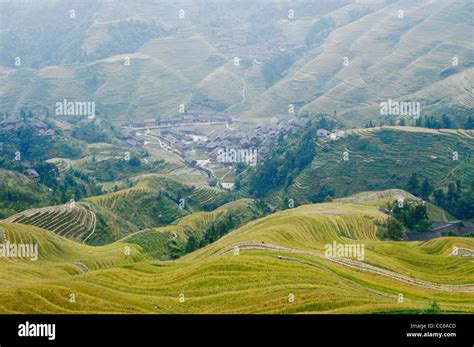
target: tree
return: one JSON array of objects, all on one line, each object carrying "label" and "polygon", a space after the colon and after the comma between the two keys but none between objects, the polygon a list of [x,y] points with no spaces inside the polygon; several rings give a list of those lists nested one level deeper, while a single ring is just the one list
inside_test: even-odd
[{"label": "tree", "polygon": [[422,125],[422,121],[421,117],[417,117],[415,123],[415,127],[421,127]]},{"label": "tree", "polygon": [[446,198],[448,204],[454,204],[459,197],[459,193],[458,195],[456,184],[454,182],[450,182],[448,185],[448,189],[447,193]]},{"label": "tree", "polygon": [[427,201],[428,200],[431,193],[432,193],[433,189],[429,182],[428,178],[425,178],[420,189],[420,195],[423,199]]},{"label": "tree", "polygon": [[429,221],[426,215],[426,218],[422,219],[416,224],[414,226],[412,230],[418,232],[428,232],[432,231],[432,222]]},{"label": "tree", "polygon": [[394,240],[401,240],[402,238],[403,226],[399,221],[394,218],[389,218],[386,223],[386,227],[387,229],[386,234],[389,239]]},{"label": "tree", "polygon": [[451,121],[447,115],[445,114],[443,114],[442,119],[442,126],[443,128],[450,129],[452,126]]},{"label": "tree", "polygon": [[241,182],[240,178],[237,178],[235,181],[234,189],[237,191],[239,191],[241,187]]},{"label": "tree", "polygon": [[135,156],[133,156],[129,161],[129,165],[135,167],[139,167],[141,164],[141,162],[139,158]]},{"label": "tree", "polygon": [[464,191],[457,205],[457,209],[456,211],[459,218],[467,219],[474,218],[474,190],[470,189],[472,190]]},{"label": "tree", "polygon": [[393,203],[396,205],[392,209],[392,217],[396,219],[403,226],[407,229],[411,231],[417,231],[422,232],[427,231],[431,231],[431,223],[429,220],[426,205],[422,205],[415,201],[408,201],[401,207],[398,206],[397,202]]},{"label": "tree", "polygon": [[420,190],[418,178],[416,173],[412,173],[408,181],[407,188],[407,190],[411,193],[415,195],[419,195],[419,188]]},{"label": "tree", "polygon": [[191,235],[188,239],[185,250],[187,254],[188,253],[192,252],[195,250],[199,247],[198,241],[194,235]]},{"label": "tree", "polygon": [[332,30],[336,27],[336,23],[334,21],[331,17],[324,17],[314,23],[309,31],[305,39],[305,43],[307,47],[312,47],[321,44],[329,35]]},{"label": "tree", "polygon": [[183,251],[177,240],[173,239],[170,239],[167,244],[168,248],[170,251],[170,256],[172,259],[176,259],[180,257],[183,253]]},{"label": "tree", "polygon": [[429,304],[428,309],[427,309],[422,313],[429,314],[439,314],[441,311],[440,307],[436,300],[434,298]]},{"label": "tree", "polygon": [[474,129],[474,117],[470,115],[469,116],[464,126],[464,129],[470,130]]}]

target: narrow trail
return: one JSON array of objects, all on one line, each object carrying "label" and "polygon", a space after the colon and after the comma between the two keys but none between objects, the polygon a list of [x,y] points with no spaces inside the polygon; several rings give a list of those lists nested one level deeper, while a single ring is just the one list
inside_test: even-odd
[{"label": "narrow trail", "polygon": [[252,62],[252,67],[247,68],[242,79],[243,86],[242,89],[242,101],[229,107],[225,110],[227,112],[236,107],[242,105],[246,103],[246,79],[250,69],[254,67],[254,62]]},{"label": "narrow trail", "polygon": [[97,222],[97,218],[95,212],[92,211],[91,206],[89,203],[81,202],[78,203],[80,204],[89,207],[89,210],[88,210],[92,215],[93,221],[93,225],[91,233],[84,239],[82,243],[86,245],[86,241],[95,233]]},{"label": "narrow trail", "polygon": [[[241,250],[247,250],[270,251],[288,253],[310,255],[321,259],[325,259],[339,265],[362,271],[385,276],[398,281],[432,290],[451,292],[457,292],[474,293],[474,284],[462,285],[437,284],[412,278],[408,276],[397,273],[393,271],[384,269],[358,261],[345,258],[341,258],[327,257],[319,253],[296,249],[287,248],[276,245],[264,243],[249,242],[247,243],[240,243],[216,253],[216,256],[231,252],[237,247]],[[317,264],[298,259],[299,262],[306,264],[316,265]]]}]

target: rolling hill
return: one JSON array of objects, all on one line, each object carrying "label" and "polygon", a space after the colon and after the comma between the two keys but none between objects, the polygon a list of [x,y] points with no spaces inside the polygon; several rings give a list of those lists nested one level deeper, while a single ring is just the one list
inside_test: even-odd
[{"label": "rolling hill", "polygon": [[[435,298],[444,312],[474,312],[474,275],[471,258],[452,255],[453,246],[474,250],[473,240],[466,238],[440,238],[425,243],[382,241],[377,239],[375,222],[387,217],[367,201],[362,203],[341,202],[307,205],[274,214],[247,224],[210,245],[175,261],[156,261],[141,247],[123,240],[107,246],[93,247],[81,245],[50,232],[20,224],[0,223],[10,242],[38,242],[41,256],[37,262],[0,258],[0,311],[4,313],[215,313],[332,313],[419,312],[427,308],[429,302]],[[361,261],[350,259],[324,256],[325,245],[335,242],[343,244],[356,243],[365,245],[365,259]],[[127,244],[131,249],[127,256],[123,251]],[[400,293],[404,301],[399,302]],[[71,293],[75,300],[71,302]]]}]

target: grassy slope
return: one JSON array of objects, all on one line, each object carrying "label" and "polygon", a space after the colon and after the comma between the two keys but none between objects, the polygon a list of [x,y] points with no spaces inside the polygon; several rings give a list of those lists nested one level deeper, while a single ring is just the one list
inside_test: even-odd
[{"label": "grassy slope", "polygon": [[[410,243],[382,242],[376,240],[374,220],[386,218],[372,205],[336,202],[304,206],[275,214],[251,223],[231,233],[215,243],[173,262],[143,261],[145,256],[138,246],[131,245],[133,257],[122,255],[123,242],[95,248],[75,244],[61,237],[35,228],[2,223],[10,240],[34,238],[39,241],[42,255],[37,263],[24,260],[16,262],[0,258],[1,312],[101,312],[168,313],[227,312],[294,313],[298,312],[331,313],[359,313],[423,309],[431,299],[436,298],[443,310],[474,312],[474,294],[434,290],[335,263],[317,255],[322,252],[326,243],[337,242],[364,242],[366,246],[366,263],[422,281],[441,284],[456,285],[474,283],[472,259],[448,256],[454,246],[474,249],[474,241],[466,238],[442,238],[425,243],[415,242]],[[258,245],[288,247],[300,253],[273,249],[250,250],[253,241]],[[86,274],[73,263],[80,261],[92,269]],[[231,253],[236,244],[242,248],[238,256]],[[404,293],[405,303],[397,303],[398,293]],[[76,295],[76,303],[68,302],[70,292]],[[288,303],[288,294],[295,294],[295,303]],[[180,304],[179,296],[182,292],[187,300]],[[289,259],[278,259],[277,255],[286,255]]]},{"label": "grassy slope", "polygon": [[[45,68],[40,70],[20,69],[7,76],[1,76],[1,108],[10,112],[20,105],[24,107],[33,107],[38,105],[38,101],[49,107],[59,100],[95,101],[97,111],[103,113],[106,109],[108,114],[114,114],[114,121],[128,121],[135,116],[141,119],[145,116],[151,118],[159,114],[174,114],[178,112],[178,105],[187,103],[199,82],[222,65],[224,60],[220,54],[201,37],[194,36],[189,38],[169,37],[151,40],[135,53],[114,56],[91,63],[70,68]],[[130,66],[123,65],[126,58],[130,58]],[[20,85],[28,85],[27,90],[21,90]]]}]

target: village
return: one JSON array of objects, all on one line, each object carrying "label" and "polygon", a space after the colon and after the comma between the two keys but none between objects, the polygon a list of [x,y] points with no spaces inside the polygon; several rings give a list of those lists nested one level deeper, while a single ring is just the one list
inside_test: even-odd
[{"label": "village", "polygon": [[[137,149],[149,147],[158,147],[180,156],[186,165],[206,172],[216,184],[222,188],[231,190],[234,185],[231,175],[226,174],[227,180],[215,176],[215,168],[224,168],[230,171],[235,171],[238,164],[246,166],[253,166],[262,161],[271,153],[272,145],[280,133],[287,133],[291,131],[303,131],[309,127],[309,118],[275,119],[267,123],[254,124],[241,122],[225,114],[193,111],[189,111],[183,116],[165,116],[154,119],[134,121],[128,125],[122,125],[122,134],[125,146]],[[342,131],[334,132],[324,129],[318,129],[315,136],[320,140],[335,140],[344,135]]]},{"label": "village", "polygon": [[259,64],[269,60],[285,51],[299,52],[304,50],[307,48],[302,45],[298,46],[292,43],[289,43],[287,37],[281,34],[264,41],[252,44],[248,38],[251,34],[250,30],[246,31],[245,28],[238,27],[230,28],[219,27],[213,30],[213,37],[215,41],[215,47],[224,54],[235,56],[244,61],[253,61]]},{"label": "village", "polygon": [[[271,152],[272,144],[280,133],[287,133],[291,131],[302,131],[308,128],[309,119],[304,117],[287,119],[281,119],[273,118],[270,122],[257,124],[248,123],[235,119],[228,114],[205,110],[189,110],[184,114],[160,116],[152,119],[134,120],[127,124],[121,124],[121,138],[115,140],[120,146],[134,150],[141,151],[154,147],[173,153],[182,159],[183,163],[188,167],[203,171],[210,179],[211,183],[225,189],[232,189],[234,184],[233,173],[239,163],[244,166],[254,166],[265,159]],[[39,136],[47,138],[54,138],[57,132],[44,122],[35,118],[28,119],[20,117],[9,116],[0,121],[0,130],[7,132],[13,132],[25,125],[34,129]],[[317,129],[316,137],[321,140],[337,140],[344,132],[331,132],[325,129]],[[40,176],[28,162],[21,160],[26,175],[32,179]],[[4,143],[0,142],[0,150],[3,150]],[[88,117],[89,122],[96,117]],[[223,170],[224,174],[220,175],[218,171]],[[227,177],[224,181],[222,176]]]}]

